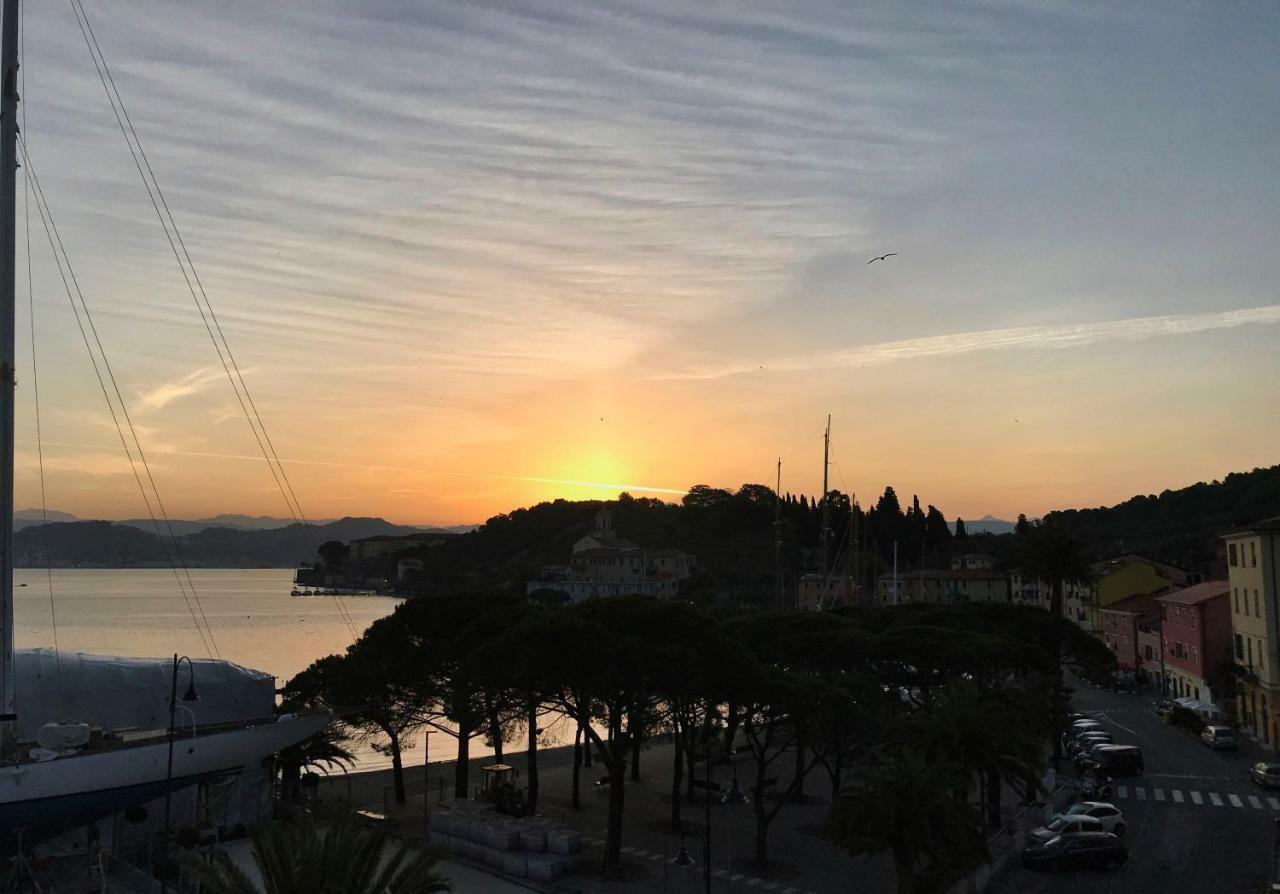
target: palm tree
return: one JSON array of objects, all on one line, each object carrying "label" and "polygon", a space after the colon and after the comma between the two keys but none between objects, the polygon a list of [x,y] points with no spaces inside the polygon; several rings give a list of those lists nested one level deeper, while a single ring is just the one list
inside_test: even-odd
[{"label": "palm tree", "polygon": [[965,771],[951,762],[930,759],[917,751],[906,751],[870,769],[858,785],[846,790],[832,808],[827,825],[827,835],[855,856],[891,851],[896,868],[898,894],[941,894],[965,873],[990,860],[977,809],[954,793],[968,786]]},{"label": "palm tree", "polygon": [[[1037,524],[1026,538],[1018,561],[1024,574],[1050,582],[1051,590],[1049,644],[1055,670],[1055,694],[1053,702],[1054,721],[1064,722],[1066,710],[1066,696],[1063,689],[1061,664],[1063,632],[1063,589],[1068,584],[1089,584],[1092,579],[1092,570],[1084,546],[1060,525],[1042,522]],[[1061,747],[1055,735],[1055,758],[1061,757]]]},{"label": "palm tree", "polygon": [[277,762],[280,770],[283,795],[287,800],[296,801],[304,771],[314,769],[327,771],[335,769],[351,770],[355,763],[355,756],[346,746],[347,737],[336,724],[331,724],[321,732],[281,751]]},{"label": "palm tree", "polygon": [[204,894],[259,894],[263,888],[271,894],[427,894],[452,890],[451,883],[434,871],[437,854],[408,845],[387,848],[387,835],[347,815],[322,828],[309,817],[293,824],[279,821],[258,825],[253,834],[253,857],[263,882],[261,887],[223,851],[213,851],[210,862],[193,862],[190,867]]},{"label": "palm tree", "polygon": [[1019,564],[1024,574],[1050,583],[1051,589],[1050,611],[1055,619],[1063,617],[1063,599],[1064,587],[1069,584],[1087,585],[1093,578],[1090,562],[1084,546],[1063,528],[1055,524],[1042,522],[1036,525],[1028,536],[1019,558]]},{"label": "palm tree", "polygon": [[1038,715],[1030,701],[1032,696],[959,682],[943,687],[923,708],[905,720],[905,735],[928,757],[935,760],[949,760],[976,777],[980,803],[986,806],[986,821],[989,826],[999,825],[1003,784],[1007,783],[1028,799],[1041,790],[1040,772],[1047,735],[1042,735],[1035,722]]}]

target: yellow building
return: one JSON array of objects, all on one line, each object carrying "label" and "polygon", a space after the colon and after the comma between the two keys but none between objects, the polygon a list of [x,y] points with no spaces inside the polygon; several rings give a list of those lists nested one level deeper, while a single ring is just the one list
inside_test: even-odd
[{"label": "yellow building", "polygon": [[1264,745],[1273,748],[1280,744],[1280,657],[1277,652],[1278,642],[1273,630],[1280,617],[1280,606],[1277,601],[1280,584],[1280,516],[1260,523],[1252,528],[1224,535],[1227,552],[1235,663],[1243,672],[1237,696],[1237,716],[1242,730]]},{"label": "yellow building", "polygon": [[1154,595],[1200,582],[1199,576],[1191,575],[1175,566],[1141,556],[1131,554],[1096,563],[1092,568],[1094,578],[1089,596],[1083,601],[1087,628],[1095,630],[1100,628],[1099,611],[1113,604],[1136,595]]}]

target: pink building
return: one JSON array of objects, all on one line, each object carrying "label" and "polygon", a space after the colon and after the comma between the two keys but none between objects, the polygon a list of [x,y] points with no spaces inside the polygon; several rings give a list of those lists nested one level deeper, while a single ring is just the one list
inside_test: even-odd
[{"label": "pink building", "polygon": [[1200,701],[1214,703],[1214,698],[1208,680],[1221,666],[1232,661],[1232,629],[1228,581],[1214,580],[1188,587],[1157,598],[1161,610],[1162,648],[1165,667],[1165,690],[1173,697],[1190,697]]},{"label": "pink building", "polygon": [[1099,611],[1099,634],[1106,645],[1116,654],[1118,666],[1122,672],[1128,672],[1137,676],[1144,666],[1144,656],[1139,641],[1139,623],[1145,621],[1147,625],[1155,624],[1159,616],[1159,608],[1153,596],[1148,594],[1139,594],[1116,601]]}]

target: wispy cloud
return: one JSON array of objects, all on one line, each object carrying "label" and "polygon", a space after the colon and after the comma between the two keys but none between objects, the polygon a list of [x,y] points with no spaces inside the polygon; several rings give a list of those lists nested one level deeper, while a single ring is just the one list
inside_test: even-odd
[{"label": "wispy cloud", "polygon": [[697,380],[716,379],[766,370],[791,372],[856,367],[985,351],[1024,348],[1064,349],[1117,340],[1133,341],[1235,328],[1247,325],[1280,324],[1280,304],[1223,312],[1156,316],[1092,323],[1005,328],[899,340],[862,346],[851,350],[833,351],[692,369],[656,375],[655,379],[676,380]]},{"label": "wispy cloud", "polygon": [[159,410],[179,399],[205,391],[225,377],[225,373],[220,368],[206,367],[194,371],[174,381],[161,384],[140,393],[136,400],[136,406],[143,411]]}]

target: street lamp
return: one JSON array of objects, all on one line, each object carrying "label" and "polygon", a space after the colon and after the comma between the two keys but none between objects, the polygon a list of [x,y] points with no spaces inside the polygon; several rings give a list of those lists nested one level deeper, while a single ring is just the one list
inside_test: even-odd
[{"label": "street lamp", "polygon": [[[169,709],[168,744],[164,824],[164,845],[167,858],[171,812],[171,785],[173,774],[173,765],[175,730],[175,719],[178,706],[177,691],[179,667],[182,661],[186,661],[189,671],[189,684],[181,700],[189,704],[198,701],[199,697],[194,687],[194,666],[190,658],[174,653],[173,660],[171,682],[171,693]],[[162,890],[167,890],[167,884],[162,878]],[[195,723],[193,714],[193,735]]]}]

